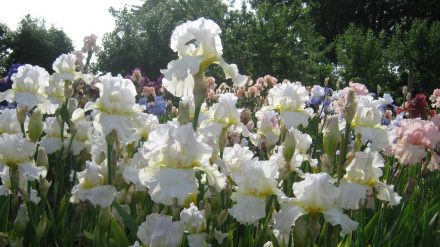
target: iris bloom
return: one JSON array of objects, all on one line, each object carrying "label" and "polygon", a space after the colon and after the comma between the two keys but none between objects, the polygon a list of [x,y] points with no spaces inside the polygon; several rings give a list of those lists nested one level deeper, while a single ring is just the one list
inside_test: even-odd
[{"label": "iris bloom", "polygon": [[86,161],[86,168],[84,171],[77,173],[78,184],[75,185],[72,189],[70,202],[77,203],[88,200],[95,206],[99,206],[103,208],[108,208],[116,197],[116,189],[110,185],[106,185],[107,179],[107,166],[106,161],[99,165],[92,161]]},{"label": "iris bloom", "polygon": [[355,157],[346,168],[346,173],[340,187],[342,191],[341,200],[341,205],[346,208],[355,209],[359,208],[361,200],[365,199],[368,191],[375,189],[377,192],[377,198],[384,201],[388,201],[390,205],[395,205],[399,204],[401,197],[393,191],[393,185],[388,185],[380,181],[380,177],[384,174],[380,168],[384,167],[384,160],[378,152],[370,152],[356,152]]},{"label": "iris bloom", "polygon": [[171,49],[178,54],[178,59],[171,61],[168,65],[166,69],[160,71],[166,76],[162,81],[163,85],[169,92],[178,97],[193,95],[193,91],[195,84],[193,76],[200,72],[204,72],[211,64],[219,64],[222,68],[227,79],[231,78],[235,84],[240,85],[245,83],[246,77],[238,73],[238,67],[234,64],[228,64],[222,59],[223,51],[220,36],[221,30],[219,26],[210,19],[200,18],[194,21],[189,21],[176,27],[171,36]]},{"label": "iris bloom", "polygon": [[258,120],[257,123],[257,134],[250,134],[251,140],[254,145],[258,146],[261,140],[265,140],[267,146],[272,147],[278,142],[281,131],[278,121],[278,114],[273,110],[269,108],[264,108],[254,114]]},{"label": "iris bloom", "polygon": [[0,101],[6,100],[9,102],[17,102],[18,104],[26,106],[29,111],[36,106],[45,103],[46,99],[46,95],[44,91],[49,82],[49,74],[45,69],[38,66],[34,66],[27,64],[19,67],[16,73],[12,75],[11,79],[13,82],[12,89],[10,89],[5,92],[0,94]]},{"label": "iris bloom", "polygon": [[268,97],[269,105],[279,113],[279,117],[284,120],[285,125],[290,128],[291,127],[295,128],[301,125],[306,128],[308,124],[308,120],[313,114],[313,109],[306,107],[306,104],[309,100],[309,94],[306,88],[299,82],[292,83],[288,81],[287,83],[277,84],[272,88],[269,91]]},{"label": "iris bloom", "polygon": [[[0,134],[6,133],[11,134],[16,134],[21,133],[20,124],[17,118],[17,114],[16,109],[2,109],[4,110],[0,110]],[[25,128],[27,128],[27,124],[25,124]],[[25,119],[28,120],[28,119],[29,118]]]},{"label": "iris bloom", "polygon": [[[155,247],[160,247],[164,246],[175,247],[180,246],[183,239],[184,230],[184,226],[182,222],[173,222],[171,216],[161,215],[154,213],[147,216],[145,221],[139,226],[137,234],[138,239],[141,241],[142,246]],[[132,246],[141,246],[138,241]]]},{"label": "iris bloom", "polygon": [[380,108],[384,103],[384,99],[374,100],[371,96],[367,95],[368,96],[359,96],[356,111],[352,122],[352,126],[354,129],[355,134],[361,134],[362,142],[364,145],[367,141],[371,141],[371,148],[374,150],[380,150],[391,143],[395,137],[395,133],[394,129],[387,129],[386,126],[382,126],[382,121],[383,113]]},{"label": "iris bloom", "polygon": [[77,58],[74,54],[70,53],[68,54],[63,54],[58,57],[54,62],[52,66],[52,67],[55,72],[54,77],[64,82],[65,80],[73,82],[73,81],[79,77],[79,73],[75,71],[76,67],[76,62]]},{"label": "iris bloom", "polygon": [[[47,117],[45,120],[43,127],[43,131],[47,134],[41,138],[40,145],[44,147],[47,153],[47,154],[51,154],[61,149],[62,145],[63,145],[61,135],[61,127],[58,121],[55,117]],[[64,127],[64,138],[69,139],[67,132],[67,125],[65,122]]]},{"label": "iris bloom", "polygon": [[341,190],[332,184],[330,175],[326,173],[310,174],[308,173],[304,175],[304,180],[299,182],[294,183],[292,187],[295,197],[286,199],[281,205],[280,211],[274,215],[275,220],[275,224],[274,228],[279,230],[284,235],[288,235],[292,225],[294,225],[297,219],[303,215],[310,214],[323,214],[326,221],[333,225],[340,225],[342,229],[341,234],[346,234],[356,229],[358,223],[352,220],[346,215],[342,213],[338,201],[341,194]]},{"label": "iris bloom", "polygon": [[133,119],[141,110],[140,106],[135,103],[136,90],[132,81],[128,79],[124,79],[120,76],[114,77],[109,74],[100,77],[100,82],[95,85],[99,88],[99,97],[95,103],[95,108],[97,111],[93,125],[98,131],[105,135],[109,134],[114,129],[116,132],[120,141],[127,143],[133,141],[135,141],[136,133],[133,123]]},{"label": "iris bloom", "polygon": [[277,187],[278,167],[274,162],[268,161],[247,160],[243,162],[242,172],[238,173],[233,173],[232,176],[237,185],[236,192],[233,192],[231,198],[237,203],[228,211],[235,219],[241,223],[253,224],[254,223],[265,216],[266,197],[270,195],[280,195],[281,193]]},{"label": "iris bloom", "polygon": [[149,161],[148,166],[140,170],[139,175],[139,180],[141,184],[149,189],[149,193],[153,201],[167,205],[172,205],[175,197],[180,206],[189,194],[196,191],[198,187],[195,176],[196,170],[203,170],[207,175],[208,183],[219,189],[224,188],[225,184],[225,177],[218,171],[217,167],[211,166],[209,162],[212,152],[211,147],[201,141],[201,136],[195,133],[190,123],[179,127],[173,123],[169,122],[168,124],[162,125],[150,133],[149,139],[144,145],[144,158]]},{"label": "iris bloom", "polygon": [[27,139],[23,138],[21,134],[7,134],[5,133],[0,135],[0,170],[3,170],[4,167],[8,167],[12,170],[18,169],[20,175],[28,180],[36,180],[41,177],[45,177],[47,173],[46,167],[37,167],[33,159],[36,149],[36,144],[32,143]]},{"label": "iris bloom", "polygon": [[202,114],[205,115],[200,119],[205,119],[201,122],[199,132],[207,139],[216,139],[212,142],[219,144],[219,140],[218,139],[222,132],[226,131],[225,133],[236,131],[244,136],[248,137],[249,133],[247,127],[241,122],[240,115],[241,110],[236,108],[237,98],[234,94],[230,93],[227,93],[220,95],[219,102],[213,105],[210,110]]}]

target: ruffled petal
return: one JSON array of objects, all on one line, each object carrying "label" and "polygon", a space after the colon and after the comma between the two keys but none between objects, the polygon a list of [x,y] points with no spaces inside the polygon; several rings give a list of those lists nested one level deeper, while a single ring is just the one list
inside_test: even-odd
[{"label": "ruffled petal", "polygon": [[397,205],[400,203],[401,197],[395,192],[394,191],[394,185],[387,185],[381,182],[377,184],[375,188],[376,188],[378,192],[377,194],[377,198],[383,201],[388,201],[389,203],[389,205]]},{"label": "ruffled petal", "polygon": [[327,222],[334,226],[335,225],[340,225],[342,230],[340,235],[345,235],[351,232],[357,228],[358,224],[359,223],[352,220],[346,215],[342,213],[339,209],[335,208],[331,208],[323,212],[323,214]]},{"label": "ruffled petal", "polygon": [[274,215],[275,223],[274,228],[280,230],[281,233],[287,234],[291,231],[291,226],[294,226],[297,219],[306,213],[303,209],[288,202],[286,202],[281,205],[281,208],[279,212]]},{"label": "ruffled petal", "polygon": [[109,207],[112,203],[116,196],[116,190],[113,186],[109,185],[103,185],[101,186],[97,186],[90,189],[79,189],[76,194],[79,200],[84,201],[88,200],[95,206],[100,206],[101,208],[105,208]]},{"label": "ruffled petal", "polygon": [[339,185],[339,190],[340,188],[341,192],[338,202],[339,200],[339,206],[343,208],[350,209],[359,209],[359,204],[361,200],[366,198],[366,194],[369,187],[367,186],[356,183],[348,182],[344,182]]},{"label": "ruffled petal", "polygon": [[157,203],[162,203],[166,205],[173,205],[173,198],[177,198],[178,205],[182,204],[189,193],[195,192],[197,189],[197,185],[195,179],[195,171],[191,169],[160,168],[152,168],[148,167],[140,171],[139,177],[140,183],[149,189],[149,193],[153,201]]},{"label": "ruffled petal", "polygon": [[252,224],[262,218],[266,216],[265,210],[266,202],[265,197],[263,198],[251,196],[235,192],[232,194],[231,198],[237,202],[230,210],[229,208],[229,213],[239,222],[245,224]]}]

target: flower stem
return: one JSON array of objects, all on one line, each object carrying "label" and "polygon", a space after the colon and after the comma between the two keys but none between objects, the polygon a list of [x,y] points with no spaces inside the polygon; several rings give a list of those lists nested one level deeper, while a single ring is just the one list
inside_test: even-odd
[{"label": "flower stem", "polygon": [[343,169],[345,165],[347,152],[347,147],[349,143],[350,131],[351,131],[350,126],[351,125],[347,123],[345,130],[345,132],[343,138],[343,143],[342,143],[340,156],[338,170],[338,180],[340,180],[342,178],[343,174]]},{"label": "flower stem", "polygon": [[198,120],[201,108],[201,102],[199,105],[196,101],[194,116],[192,123],[192,124],[194,131],[196,131],[198,126]]},{"label": "flower stem", "polygon": [[207,85],[204,79],[204,75],[202,71],[193,76],[195,77],[194,78],[195,86],[193,91],[195,104],[195,108],[194,117],[192,122],[193,128],[195,131],[197,130],[198,120],[201,108],[202,105],[206,97],[207,93]]},{"label": "flower stem", "polygon": [[108,143],[107,146],[107,157],[108,175],[108,183],[109,185],[113,185],[113,179],[112,162],[112,147],[113,143]]}]

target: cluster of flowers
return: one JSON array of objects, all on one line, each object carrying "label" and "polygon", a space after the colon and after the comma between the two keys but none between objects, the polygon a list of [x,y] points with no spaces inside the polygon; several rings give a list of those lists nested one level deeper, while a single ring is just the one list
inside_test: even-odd
[{"label": "cluster of flowers", "polygon": [[[88,203],[102,209],[111,209],[116,202],[130,211],[131,196],[137,193],[145,193],[151,198],[150,203],[158,205],[138,228],[136,241],[132,246],[179,246],[185,237],[190,246],[202,246],[222,242],[228,233],[222,232],[222,224],[234,222],[256,226],[262,219],[266,219],[279,243],[286,244],[290,242],[292,228],[302,216],[309,215],[310,224],[322,215],[330,225],[340,225],[340,234],[345,235],[356,229],[358,223],[352,220],[343,210],[358,210],[372,205],[371,200],[380,200],[391,206],[399,204],[401,198],[394,190],[394,186],[383,180],[385,161],[383,155],[394,156],[403,166],[429,162],[428,168],[433,171],[439,168],[440,116],[435,115],[428,119],[408,119],[406,115],[412,113],[402,108],[398,116],[392,109],[393,100],[387,93],[380,97],[370,94],[364,85],[352,82],[344,89],[330,90],[327,79],[323,86],[306,87],[299,82],[281,81],[271,76],[257,79],[256,83],[239,73],[236,65],[227,63],[222,59],[221,29],[212,21],[202,18],[179,25],[171,36],[171,48],[178,53],[178,59],[169,63],[161,82],[151,82],[142,77],[138,68],[129,79],[108,74],[98,78],[78,72],[78,56],[67,54],[60,56],[53,64],[54,74],[50,75],[43,68],[26,64],[19,67],[11,76],[12,88],[0,94],[0,100],[17,103],[17,109],[2,109],[0,115],[0,195],[20,195],[27,202],[39,203],[40,197],[46,195],[51,182],[46,179],[46,174],[59,168],[48,162],[47,155],[88,155],[89,159],[72,169],[71,179],[74,185],[69,191],[71,204]],[[158,93],[166,91],[180,98],[177,117],[161,123],[156,115],[163,115],[167,104]],[[99,98],[82,105],[74,98],[78,81],[99,88]],[[219,64],[233,84],[216,87],[215,80],[204,76],[204,71],[213,63]],[[312,117],[320,119],[319,134],[323,136],[323,153],[318,157],[311,137],[306,131]],[[433,108],[440,108],[440,88],[430,98]],[[116,211],[112,211],[113,217],[120,217]],[[291,181],[296,176],[299,181]]]}]

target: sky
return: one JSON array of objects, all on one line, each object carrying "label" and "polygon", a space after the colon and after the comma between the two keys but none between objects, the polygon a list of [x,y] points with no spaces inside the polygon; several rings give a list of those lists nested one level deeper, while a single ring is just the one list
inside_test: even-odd
[{"label": "sky", "polygon": [[[21,20],[27,13],[34,17],[39,17],[45,19],[48,27],[53,24],[56,28],[62,29],[72,40],[75,50],[80,50],[83,45],[83,37],[93,34],[98,36],[97,44],[101,47],[103,34],[114,30],[114,19],[108,10],[111,6],[120,9],[127,5],[127,7],[140,5],[144,2],[141,0],[1,0],[0,4],[1,8],[0,21],[6,24],[10,29],[15,30]],[[241,5],[242,0],[235,0],[237,8]]]},{"label": "sky", "polygon": [[141,5],[143,0],[6,0],[2,0],[0,4],[1,8],[0,21],[6,24],[10,29],[15,30],[21,20],[27,13],[34,17],[40,17],[45,19],[47,26],[53,25],[57,28],[62,29],[72,40],[75,50],[80,50],[83,45],[83,38],[88,35],[94,34],[98,36],[98,45],[102,45],[101,41],[104,33],[112,31],[115,25],[114,20],[108,9],[112,6],[118,9],[123,8],[124,5],[130,6],[135,5]]}]

